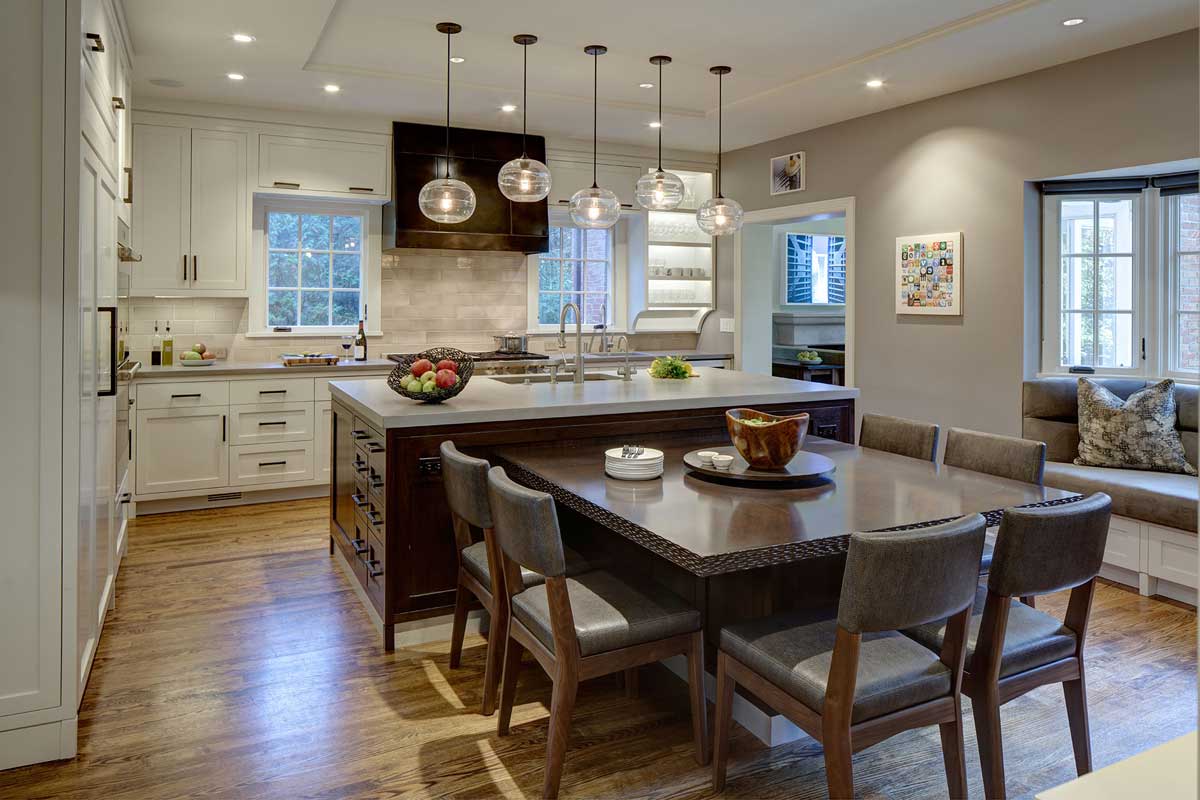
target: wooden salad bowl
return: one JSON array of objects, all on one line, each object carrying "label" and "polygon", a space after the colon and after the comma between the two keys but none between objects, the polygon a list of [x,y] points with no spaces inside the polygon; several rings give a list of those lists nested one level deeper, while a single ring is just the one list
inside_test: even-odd
[{"label": "wooden salad bowl", "polygon": [[789,416],[778,416],[746,408],[735,408],[727,411],[725,415],[729,435],[738,452],[754,469],[781,469],[791,462],[803,444],[811,417],[807,412]]}]

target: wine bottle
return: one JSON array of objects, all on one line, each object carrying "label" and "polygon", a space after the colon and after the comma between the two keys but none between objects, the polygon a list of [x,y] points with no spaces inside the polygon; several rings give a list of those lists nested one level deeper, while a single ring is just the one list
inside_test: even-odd
[{"label": "wine bottle", "polygon": [[354,359],[357,361],[367,361],[367,341],[364,326],[364,321],[360,320],[358,326],[358,330],[355,338],[353,347]]},{"label": "wine bottle", "polygon": [[162,355],[162,340],[159,331],[158,321],[155,319],[154,328],[154,333],[152,341],[151,366],[160,366]]},{"label": "wine bottle", "polygon": [[170,328],[170,321],[168,320],[165,327],[166,332],[162,340],[162,366],[173,366],[173,350],[174,340]]}]

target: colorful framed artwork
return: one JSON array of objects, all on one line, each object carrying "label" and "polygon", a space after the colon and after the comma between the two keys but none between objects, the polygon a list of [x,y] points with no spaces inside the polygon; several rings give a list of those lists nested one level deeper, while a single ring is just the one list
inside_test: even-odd
[{"label": "colorful framed artwork", "polygon": [[963,291],[963,232],[953,232],[896,238],[896,314],[961,315]]},{"label": "colorful framed artwork", "polygon": [[806,159],[805,152],[801,151],[770,158],[770,195],[776,195],[805,190]]}]

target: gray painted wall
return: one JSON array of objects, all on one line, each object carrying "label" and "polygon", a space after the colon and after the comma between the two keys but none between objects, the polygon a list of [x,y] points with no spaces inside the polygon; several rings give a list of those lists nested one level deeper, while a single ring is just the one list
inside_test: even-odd
[{"label": "gray painted wall", "polygon": [[[1198,32],[1194,30],[1044,70],[738,150],[725,155],[724,193],[750,210],[850,196],[856,197],[856,308],[854,342],[860,410],[889,413],[1007,434],[1019,434],[1020,383],[1037,351],[1037,260],[1034,248],[1032,265],[1025,241],[1026,220],[1032,217],[1028,181],[1052,176],[1195,157],[1200,153]],[[894,241],[897,236],[956,230],[964,231],[964,314],[960,318],[903,316],[894,314]],[[807,151],[807,191],[771,198],[766,180],[769,157],[798,150]]]}]

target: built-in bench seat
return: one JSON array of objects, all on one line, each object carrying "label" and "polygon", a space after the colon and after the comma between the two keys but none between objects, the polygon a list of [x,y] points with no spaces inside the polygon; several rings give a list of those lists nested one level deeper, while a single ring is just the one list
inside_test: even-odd
[{"label": "built-in bench seat", "polygon": [[[1044,485],[1089,494],[1100,490],[1112,496],[1113,518],[1103,575],[1138,587],[1145,594],[1159,593],[1195,604],[1200,577],[1197,573],[1197,506],[1200,501],[1200,481],[1194,476],[1149,471],[1075,465],[1079,439],[1077,420],[1077,377],[1028,380],[1023,385],[1023,437],[1047,443]],[[1177,425],[1188,461],[1197,464],[1198,436],[1198,386],[1176,385]],[[1147,381],[1128,379],[1094,379],[1123,400],[1148,385]]]}]

